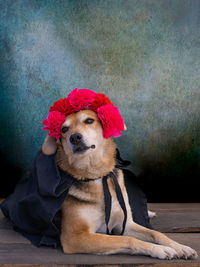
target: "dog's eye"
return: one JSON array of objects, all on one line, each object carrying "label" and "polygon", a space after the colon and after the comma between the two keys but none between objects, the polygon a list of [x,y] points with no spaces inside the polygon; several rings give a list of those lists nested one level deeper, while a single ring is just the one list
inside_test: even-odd
[{"label": "dog's eye", "polygon": [[86,124],[92,124],[94,121],[95,120],[91,118],[87,118],[84,122]]},{"label": "dog's eye", "polygon": [[63,132],[61,133],[66,133],[68,131],[69,127],[63,126],[65,127],[62,127],[61,131]]}]

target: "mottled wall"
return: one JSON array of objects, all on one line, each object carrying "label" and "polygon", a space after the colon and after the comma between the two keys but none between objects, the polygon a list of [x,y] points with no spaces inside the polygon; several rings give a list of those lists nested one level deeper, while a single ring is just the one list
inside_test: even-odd
[{"label": "mottled wall", "polygon": [[92,89],[107,94],[118,106],[126,122],[128,130],[121,138],[117,139],[117,143],[124,157],[131,159],[136,173],[142,177],[147,177],[146,184],[157,177],[173,177],[177,184],[184,173],[194,177],[193,182],[199,177],[200,171],[199,161],[200,155],[199,119],[200,103],[200,0],[102,0],[85,0],[79,1],[59,0],[27,1],[1,0],[0,5],[0,16],[1,20],[0,33],[1,65],[0,78],[1,88],[0,97],[1,123],[0,134],[1,142],[0,146],[1,152],[11,165],[25,169],[41,145],[45,135],[41,128],[41,122],[48,112],[49,106],[56,100],[67,95],[75,87]]}]

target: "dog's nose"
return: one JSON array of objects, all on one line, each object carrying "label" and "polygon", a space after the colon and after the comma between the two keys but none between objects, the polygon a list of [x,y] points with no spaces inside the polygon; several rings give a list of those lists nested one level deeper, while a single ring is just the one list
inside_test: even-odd
[{"label": "dog's nose", "polygon": [[74,133],[76,134],[72,134],[70,137],[70,141],[73,145],[77,145],[81,142],[82,138],[82,134],[78,133]]}]

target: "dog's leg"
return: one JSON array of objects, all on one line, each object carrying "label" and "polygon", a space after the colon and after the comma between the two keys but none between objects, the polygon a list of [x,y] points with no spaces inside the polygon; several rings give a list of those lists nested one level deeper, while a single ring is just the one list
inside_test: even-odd
[{"label": "dog's leg", "polygon": [[61,238],[63,249],[65,253],[86,253],[105,254],[128,253],[133,254],[146,255],[157,258],[162,259],[170,259],[178,257],[177,252],[172,248],[141,241],[136,239],[132,237],[122,236],[113,236],[102,234],[88,232],[82,233],[69,236],[64,243],[64,237]]},{"label": "dog's leg", "polygon": [[88,223],[77,215],[76,220],[74,220],[74,215],[72,212],[69,217],[64,216],[69,214],[65,212],[64,208],[62,223],[61,241],[64,253],[86,253],[105,254],[109,254],[124,253],[146,255],[157,258],[162,259],[170,259],[178,257],[177,252],[172,248],[142,241],[132,237],[126,236],[118,236],[101,234],[92,232],[91,229],[94,229],[94,225],[93,222]]},{"label": "dog's leg", "polygon": [[184,257],[185,259],[190,258],[197,258],[198,255],[197,255],[196,251],[189,247],[178,243],[169,238],[165,235],[157,231],[146,228],[139,225],[133,222],[128,221],[124,235],[131,236],[132,236],[141,240],[147,241],[150,242],[154,242],[158,244],[170,247],[176,250],[177,253],[179,258],[180,258]]}]

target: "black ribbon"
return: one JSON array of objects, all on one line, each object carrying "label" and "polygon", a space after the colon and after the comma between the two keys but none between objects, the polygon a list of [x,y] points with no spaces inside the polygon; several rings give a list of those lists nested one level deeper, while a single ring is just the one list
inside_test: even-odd
[{"label": "black ribbon", "polygon": [[108,227],[110,217],[112,202],[112,197],[110,193],[107,181],[110,177],[113,180],[118,201],[124,213],[124,218],[122,226],[122,230],[120,234],[121,235],[125,234],[124,233],[127,220],[127,211],[125,203],[122,192],[116,177],[116,168],[114,171],[103,177],[103,188],[104,192],[105,210],[105,221],[107,229],[107,234],[111,234]]},{"label": "black ribbon", "polygon": [[[131,163],[130,161],[124,160],[121,157],[118,149],[116,149],[116,157],[115,162],[116,160],[115,168],[114,170],[106,175],[102,178],[104,194],[105,210],[105,221],[107,230],[107,234],[112,234],[112,230],[110,233],[108,226],[111,212],[112,202],[112,197],[110,193],[107,181],[110,177],[113,180],[117,197],[117,199],[122,209],[124,214],[124,218],[122,226],[122,230],[120,234],[121,235],[125,234],[124,233],[127,220],[127,211],[125,203],[122,192],[116,177],[117,173],[117,168],[122,169],[126,169]],[[98,179],[102,179],[99,177],[95,179],[87,179],[79,180],[82,182],[88,182],[93,181]]]},{"label": "black ribbon", "polygon": [[109,175],[105,175],[107,176],[104,176],[102,181],[103,181],[104,198],[105,206],[105,221],[107,229],[107,234],[111,234],[109,230],[108,225],[110,217],[112,201],[112,198],[109,190],[107,181],[109,177]]}]

